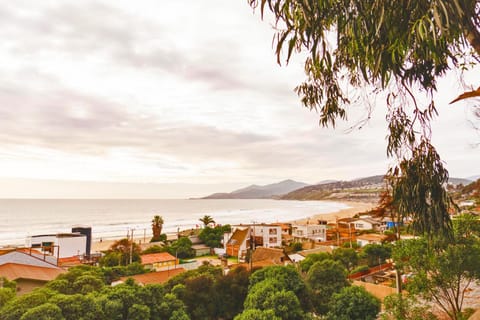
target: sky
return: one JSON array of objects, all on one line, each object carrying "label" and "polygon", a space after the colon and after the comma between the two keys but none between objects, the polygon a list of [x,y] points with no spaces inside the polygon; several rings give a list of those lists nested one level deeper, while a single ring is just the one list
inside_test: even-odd
[{"label": "sky", "polygon": [[[201,196],[214,192],[229,191],[252,184],[266,184],[288,179],[311,183],[329,179],[347,180],[384,173],[393,162],[386,157],[386,128],[384,99],[369,99],[377,105],[371,120],[360,129],[347,129],[365,117],[365,107],[356,105],[349,108],[349,122],[340,124],[334,129],[319,128],[318,114],[303,107],[293,90],[304,78],[301,55],[286,66],[277,64],[272,44],[273,31],[270,21],[262,21],[258,12],[254,13],[245,0],[117,1],[16,1],[5,2],[0,9],[0,141],[0,198],[106,198],[129,197],[180,198]],[[436,103],[440,116],[435,120],[433,140],[453,177],[465,177],[480,174],[479,131],[472,128],[472,104],[464,102],[452,106],[447,103],[463,91],[453,74],[441,81]],[[475,86],[475,72],[466,75],[466,84]]]}]

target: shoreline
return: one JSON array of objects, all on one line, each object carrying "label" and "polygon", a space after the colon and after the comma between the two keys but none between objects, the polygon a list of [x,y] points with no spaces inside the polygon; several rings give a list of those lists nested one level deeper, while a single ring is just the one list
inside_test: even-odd
[{"label": "shoreline", "polygon": [[[344,204],[349,207],[341,210],[331,212],[314,214],[315,215],[291,221],[281,221],[281,222],[298,224],[315,223],[319,220],[325,220],[329,223],[334,222],[338,219],[343,218],[348,218],[352,217],[356,214],[364,212],[369,210],[377,206],[377,204],[372,202],[345,201],[320,200],[325,201]],[[92,239],[92,243],[91,252],[99,252],[108,250],[111,245],[116,241],[123,237],[118,238],[114,239],[108,238],[100,242],[98,238]],[[141,244],[150,243],[148,237],[146,242],[144,241],[144,237],[135,237],[135,242]]]},{"label": "shoreline", "polygon": [[347,208],[332,212],[315,214],[315,215],[301,219],[299,219],[292,221],[288,221],[291,223],[302,224],[311,223],[315,223],[319,220],[325,220],[329,223],[334,222],[338,219],[345,218],[350,218],[357,214],[370,210],[376,207],[378,203],[370,202],[346,201],[341,201],[321,200],[323,201],[327,201],[345,204],[349,207]]}]

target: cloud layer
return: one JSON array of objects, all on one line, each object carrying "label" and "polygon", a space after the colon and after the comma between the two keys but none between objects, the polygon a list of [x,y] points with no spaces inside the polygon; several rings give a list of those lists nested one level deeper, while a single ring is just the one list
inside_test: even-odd
[{"label": "cloud layer", "polygon": [[[364,129],[348,134],[343,130],[352,124],[343,124],[336,130],[319,129],[316,114],[301,107],[292,89],[303,79],[302,65],[294,60],[288,68],[277,66],[270,42],[274,31],[242,1],[191,1],[171,2],[145,1],[140,4],[129,1],[63,1],[35,2],[19,0],[5,4],[0,9],[0,57],[3,67],[0,77],[0,178],[44,179],[125,182],[220,184],[267,183],[286,178],[293,178],[311,183],[328,178],[346,179],[384,172],[386,167],[384,116],[380,110]],[[457,135],[449,135],[450,139],[439,137],[439,143],[457,176],[476,174],[474,164],[478,162],[478,150],[468,149],[469,142],[460,145],[452,141]],[[463,134],[468,131],[465,117],[453,116]],[[353,110],[352,120],[362,117],[362,110]],[[445,131],[447,123],[440,123],[438,132]]]}]

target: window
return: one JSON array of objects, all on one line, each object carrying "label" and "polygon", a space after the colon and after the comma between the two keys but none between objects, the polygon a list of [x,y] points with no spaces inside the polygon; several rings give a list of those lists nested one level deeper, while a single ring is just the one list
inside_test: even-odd
[{"label": "window", "polygon": [[276,235],[277,233],[277,229],[275,228],[270,228],[269,230],[269,234],[272,235]]},{"label": "window", "polygon": [[277,243],[277,237],[270,237],[269,239],[269,243]]}]

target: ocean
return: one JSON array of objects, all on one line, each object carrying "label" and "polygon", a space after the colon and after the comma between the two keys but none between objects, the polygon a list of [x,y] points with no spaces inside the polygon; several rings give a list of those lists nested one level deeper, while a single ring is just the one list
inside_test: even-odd
[{"label": "ocean", "polygon": [[103,239],[113,239],[125,237],[129,231],[133,229],[135,238],[145,236],[147,240],[151,237],[151,221],[154,215],[161,215],[164,220],[164,232],[175,232],[179,229],[195,228],[201,225],[199,219],[208,214],[219,224],[266,223],[292,221],[309,217],[317,214],[333,212],[348,208],[346,204],[323,201],[295,201],[264,199],[179,200],[151,199],[6,199],[0,199],[0,246],[11,245],[24,245],[26,236],[52,233],[71,232],[72,226],[79,225],[91,226],[94,240]]}]

